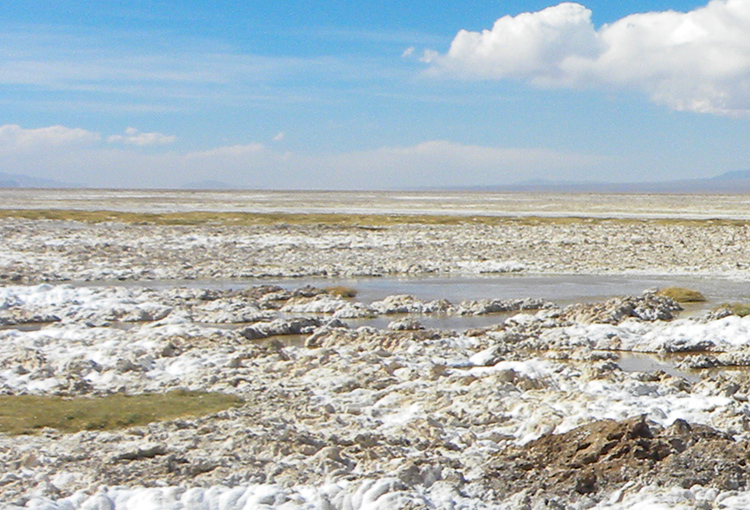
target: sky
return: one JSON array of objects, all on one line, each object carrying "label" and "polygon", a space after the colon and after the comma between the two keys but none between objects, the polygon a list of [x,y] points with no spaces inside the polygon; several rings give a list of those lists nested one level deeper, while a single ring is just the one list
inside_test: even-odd
[{"label": "sky", "polygon": [[405,189],[505,185],[541,179],[559,181],[644,182],[702,178],[750,168],[750,0],[555,3],[540,1],[463,0],[276,2],[218,1],[117,1],[28,0],[4,3],[0,17],[0,172],[101,187],[168,188],[213,181],[254,189]]}]

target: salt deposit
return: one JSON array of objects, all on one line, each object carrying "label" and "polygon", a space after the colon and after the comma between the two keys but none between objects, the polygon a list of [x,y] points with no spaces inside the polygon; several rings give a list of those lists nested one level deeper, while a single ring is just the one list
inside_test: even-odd
[{"label": "salt deposit", "polygon": [[[535,303],[541,308],[498,320],[497,326],[468,336],[454,332],[393,326],[391,332],[370,327],[352,328],[332,318],[338,309],[358,306],[372,314],[408,313],[412,323],[429,313],[461,313],[468,305],[393,296],[376,303],[356,303],[310,288],[288,291],[269,286],[238,291],[154,290],[138,287],[81,287],[46,285],[3,287],[0,293],[0,315],[30,322],[35,315],[59,317],[35,331],[8,327],[0,332],[0,391],[7,394],[103,394],[120,391],[135,393],[184,388],[234,393],[248,400],[248,405],[213,418],[188,419],[116,432],[45,433],[22,438],[1,437],[4,504],[46,508],[224,508],[404,508],[410,507],[512,508],[515,496],[493,500],[487,485],[486,458],[502,454],[509,444],[522,446],[548,433],[562,434],[599,419],[624,420],[641,415],[663,427],[679,421],[707,425],[741,439],[747,435],[749,381],[733,382],[707,375],[696,382],[675,376],[621,371],[601,350],[670,351],[665,345],[696,346],[732,352],[746,348],[748,318],[652,320],[622,317],[619,323],[578,322],[549,302]],[[636,508],[675,497],[672,492],[651,491],[646,479],[640,489],[618,503],[615,508]],[[224,308],[266,314],[268,321],[225,328],[207,321],[225,322]],[[251,339],[282,334],[309,334],[308,345],[255,344]],[[164,445],[154,457],[127,451],[149,451],[150,445]],[[611,495],[599,494],[600,506]],[[137,312],[140,321],[126,323]],[[651,307],[669,306],[656,300]]]},{"label": "salt deposit", "polygon": [[[159,279],[232,278],[265,276],[400,275],[515,273],[691,273],[743,276],[745,226],[724,224],[713,227],[662,223],[581,222],[387,226],[376,230],[325,226],[198,226],[98,225],[9,219],[1,221],[0,275],[0,393],[95,397],[115,393],[163,392],[177,388],[227,393],[241,397],[247,404],[208,416],[190,417],[112,431],[90,430],[66,434],[48,428],[23,437],[0,434],[0,507],[54,509],[233,509],[248,508],[367,510],[429,508],[452,509],[535,509],[748,508],[750,493],[750,375],[739,368],[750,365],[750,317],[707,313],[682,314],[677,303],[651,293],[567,306],[521,294],[507,298],[437,296],[427,299],[401,293],[371,299],[343,298],[334,291],[296,284],[225,287],[147,284]],[[657,368],[620,367],[620,356],[641,352],[672,368],[666,373]],[[480,329],[431,329],[435,317],[458,321],[479,316],[488,319]]]},{"label": "salt deposit", "polygon": [[520,274],[664,274],[742,276],[750,265],[750,257],[746,252],[747,226],[727,223],[707,228],[702,225],[661,222],[578,221],[557,223],[507,222],[494,225],[484,224],[438,225],[398,224],[367,231],[356,227],[317,225],[240,226],[220,225],[162,226],[106,223],[84,224],[56,221],[31,221],[8,218],[0,220],[0,236],[5,241],[0,251],[0,281],[31,283],[72,281],[191,279],[224,279],[261,277],[453,275]]}]

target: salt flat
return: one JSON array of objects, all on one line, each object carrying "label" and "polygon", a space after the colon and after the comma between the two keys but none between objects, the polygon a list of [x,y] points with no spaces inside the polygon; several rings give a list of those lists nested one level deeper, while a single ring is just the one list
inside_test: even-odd
[{"label": "salt flat", "polygon": [[[750,317],[725,307],[682,316],[677,302],[651,292],[564,306],[543,295],[502,296],[472,295],[470,284],[460,294],[423,298],[401,295],[343,297],[323,288],[330,279],[395,278],[535,278],[551,274],[561,286],[567,275],[614,276],[613,283],[634,276],[747,279],[750,263],[743,197],[593,196],[346,193],[70,191],[4,190],[6,209],[73,209],[148,212],[222,211],[411,214],[414,220],[363,225],[289,221],[240,225],[221,220],[174,225],[126,220],[94,223],[57,219],[0,218],[0,392],[74,398],[183,389],[227,393],[244,399],[246,405],[214,414],[120,429],[64,433],[50,429],[22,436],[0,435],[0,507],[57,509],[130,508],[179,509],[415,509],[746,508],[750,489]],[[481,316],[481,326],[466,330],[429,328],[431,321]],[[501,216],[501,221],[425,222],[425,214]],[[655,363],[619,362],[635,352]],[[316,288],[293,282],[315,276]],[[254,277],[255,286],[225,284]],[[264,284],[284,277],[285,287]]]},{"label": "salt flat", "polygon": [[90,223],[7,218],[0,220],[0,236],[5,240],[0,250],[0,281],[33,283],[63,281],[90,281],[314,277],[355,277],[520,274],[605,274],[698,275],[743,278],[750,267],[750,227],[742,222],[715,224],[700,221],[671,223],[660,220],[593,220],[585,218],[562,221],[519,221],[511,219],[494,224],[470,222],[445,225],[422,224],[418,218],[412,223],[367,226],[316,223],[309,225],[280,222],[258,225],[237,225],[220,221],[204,224],[166,225],[116,222]]},{"label": "salt flat", "polygon": [[750,219],[750,197],[743,195],[604,194],[568,193],[411,192],[269,191],[107,190],[69,189],[51,190],[0,188],[0,203],[3,208],[106,210],[140,212],[184,212],[207,211],[395,214],[427,214],[560,217],[571,216],[630,218],[645,218]]}]

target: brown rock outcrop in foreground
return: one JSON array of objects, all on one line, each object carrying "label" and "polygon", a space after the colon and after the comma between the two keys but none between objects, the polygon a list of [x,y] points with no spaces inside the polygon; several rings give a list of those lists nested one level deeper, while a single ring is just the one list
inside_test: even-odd
[{"label": "brown rock outcrop in foreground", "polygon": [[562,434],[546,435],[523,446],[515,446],[497,454],[489,463],[488,482],[500,498],[524,491],[532,498],[557,498],[570,501],[587,495],[596,500],[614,492],[632,482],[634,490],[650,484],[688,488],[697,485],[725,490],[747,489],[750,473],[750,448],[747,441],[735,441],[729,436],[707,426],[690,424],[680,419],[666,429],[638,417],[623,421],[604,420],[591,423]]}]

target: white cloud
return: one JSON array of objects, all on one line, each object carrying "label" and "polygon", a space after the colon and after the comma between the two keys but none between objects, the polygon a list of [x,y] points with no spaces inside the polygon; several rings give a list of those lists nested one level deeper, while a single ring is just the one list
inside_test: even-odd
[{"label": "white cloud", "polygon": [[439,57],[439,53],[433,50],[426,49],[423,53],[419,60],[424,63],[430,63],[434,60]]},{"label": "white cloud", "polygon": [[[104,109],[168,111],[200,111],[208,105],[236,110],[257,105],[306,103],[312,101],[333,102],[330,83],[344,82],[356,89],[357,80],[393,76],[401,67],[385,54],[365,59],[352,55],[269,56],[246,53],[221,41],[166,33],[158,30],[81,29],[73,33],[65,27],[34,25],[15,26],[11,24],[0,31],[0,84],[26,91],[17,98],[12,95],[2,100],[34,107],[42,103],[80,110],[84,108],[102,113],[96,103],[104,103]],[[400,50],[403,39],[415,39],[405,33],[395,43]],[[52,99],[48,91],[55,92]]]},{"label": "white cloud", "polygon": [[372,151],[354,152],[333,157],[327,165],[349,175],[349,180],[359,180],[353,187],[428,187],[506,184],[533,178],[556,178],[563,170],[569,175],[580,175],[595,168],[603,160],[595,156],[535,148],[508,148],[471,145],[442,140],[434,140],[407,147],[385,147]]},{"label": "white cloud", "polygon": [[99,141],[101,136],[97,133],[78,128],[70,128],[59,125],[34,129],[26,129],[14,124],[0,126],[0,152],[5,153],[19,152],[42,147],[54,147],[87,144]]},{"label": "white cloud", "polygon": [[579,4],[565,3],[534,13],[524,13],[514,17],[506,16],[497,20],[491,30],[485,30],[480,33],[461,30],[454,39],[446,57],[436,61],[448,70],[458,73],[466,73],[477,78],[522,78],[543,76],[547,77],[559,74],[561,65],[570,55],[593,56],[598,45],[597,37],[590,20],[591,12]]},{"label": "white cloud", "polygon": [[644,91],[655,101],[678,110],[735,115],[750,113],[750,3],[746,0],[712,0],[707,6],[685,13],[670,11],[631,15],[597,30],[591,21],[591,11],[579,4],[565,3],[536,12],[498,19],[492,29],[479,32],[460,31],[454,39],[448,52],[432,59],[432,72],[471,79],[524,79],[538,86],[555,87],[613,86]]},{"label": "white cloud", "polygon": [[274,136],[272,140],[275,142],[280,142],[284,140],[286,135],[285,134],[284,132],[279,132],[278,134]]},{"label": "white cloud", "polygon": [[201,151],[197,151],[186,154],[186,159],[211,159],[234,158],[241,158],[250,155],[260,154],[264,149],[263,145],[259,143],[249,143],[251,144],[227,146]]},{"label": "white cloud", "polygon": [[128,145],[144,146],[157,145],[165,145],[173,143],[176,139],[176,137],[171,135],[166,135],[156,132],[144,133],[132,127],[130,127],[125,130],[125,135],[114,135],[107,138],[107,141],[111,143],[122,143]]},{"label": "white cloud", "polygon": [[[357,152],[305,154],[281,151],[256,143],[223,146],[200,151],[182,152],[164,149],[143,151],[138,145],[115,146],[94,143],[100,135],[88,131],[57,126],[30,131],[16,126],[1,126],[0,131],[0,168],[30,176],[79,183],[91,187],[178,187],[190,181],[217,180],[254,188],[303,189],[388,189],[512,183],[531,178],[555,178],[564,172],[567,178],[593,177],[603,159],[591,155],[561,152],[547,149],[486,147],[438,140],[402,147],[385,147]],[[18,140],[31,140],[35,137],[44,150],[3,150],[7,147],[20,147]]]},{"label": "white cloud", "polygon": [[415,48],[414,46],[410,46],[404,50],[402,54],[402,58],[407,58],[413,55]]}]

